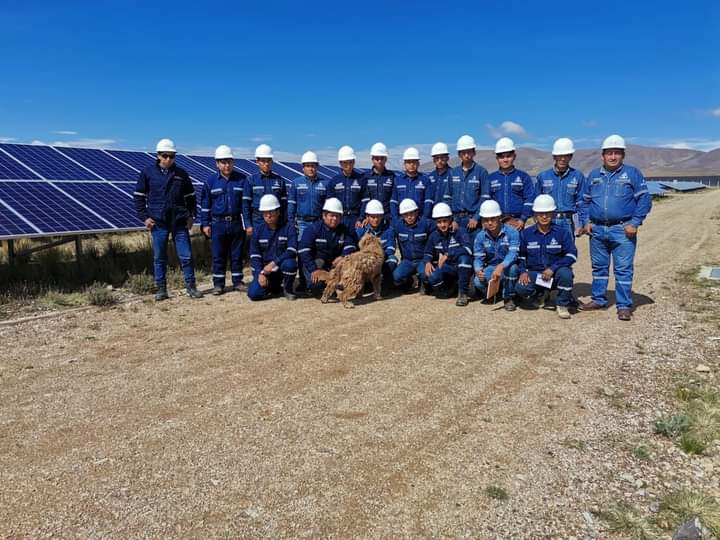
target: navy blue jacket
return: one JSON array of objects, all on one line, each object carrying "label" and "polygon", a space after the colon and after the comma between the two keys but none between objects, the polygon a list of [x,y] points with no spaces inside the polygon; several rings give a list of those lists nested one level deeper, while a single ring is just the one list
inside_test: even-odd
[{"label": "navy blue jacket", "polygon": [[251,198],[247,176],[233,169],[229,179],[225,179],[219,172],[215,173],[208,178],[203,185],[201,195],[201,226],[208,226],[213,219],[229,216],[239,220],[242,215],[245,227],[251,227],[250,214],[250,204]]},{"label": "navy blue jacket", "polygon": [[343,206],[344,215],[355,215],[360,216],[361,212],[366,204],[369,200],[366,185],[366,180],[364,174],[354,169],[349,177],[341,173],[333,177],[328,184],[328,198],[335,197],[339,199]]},{"label": "navy blue jacket", "polygon": [[393,221],[400,219],[399,212],[399,203],[406,198],[414,200],[420,209],[422,209],[421,215],[424,217],[430,217],[434,201],[433,185],[425,174],[419,173],[413,178],[404,173],[395,179],[395,184],[390,204]]},{"label": "navy blue jacket", "polygon": [[645,179],[642,174],[637,168],[624,164],[614,172],[610,173],[601,168],[594,169],[588,176],[583,197],[584,202],[587,207],[587,216],[592,223],[617,222],[629,223],[636,227],[641,226],[652,206],[651,199]]},{"label": "navy blue jacket", "polygon": [[383,174],[377,174],[372,168],[366,175],[366,195],[362,198],[367,200],[363,205],[361,211],[361,216],[365,217],[365,208],[367,201],[374,199],[380,201],[383,205],[384,212],[386,216],[390,216],[390,202],[395,181],[396,176],[395,172],[386,169]]},{"label": "navy blue jacket", "polygon": [[403,219],[396,220],[393,224],[394,233],[398,243],[402,259],[417,262],[423,259],[427,242],[432,232],[436,230],[436,226],[434,222],[429,219],[419,217],[415,224],[411,226],[407,225]]},{"label": "navy blue jacket", "polygon": [[464,171],[461,165],[452,169],[451,176],[448,186],[448,191],[444,198],[450,205],[453,213],[464,212],[470,213],[472,217],[479,220],[479,209],[481,202],[487,197],[488,181],[487,183],[488,175],[487,170],[479,164],[475,163],[468,171]]},{"label": "navy blue jacket", "polygon": [[328,192],[328,185],[329,181],[316,176],[315,180],[304,176],[299,176],[293,182],[288,197],[288,221],[294,223],[296,218],[301,219],[316,219],[320,217],[325,200],[329,197]]},{"label": "navy blue jacket", "polygon": [[466,257],[469,263],[472,252],[470,245],[470,239],[464,228],[460,228],[454,233],[451,228],[447,234],[443,234],[436,228],[430,235],[427,242],[423,259],[425,263],[432,262],[433,264],[437,263],[440,255],[447,255],[449,264],[459,264],[462,258]]},{"label": "navy blue jacket", "polygon": [[251,214],[254,216],[260,215],[259,209],[260,201],[263,195],[270,194],[275,195],[281,205],[281,211],[282,215],[286,215],[287,201],[287,193],[285,180],[279,175],[272,171],[270,175],[266,176],[259,172],[251,175],[248,181],[252,199],[251,202]]},{"label": "navy blue jacket", "polygon": [[539,231],[538,226],[535,224],[521,231],[520,251],[518,261],[521,272],[532,271],[542,272],[548,267],[555,273],[559,267],[571,267],[577,260],[577,251],[573,237],[567,228],[552,223],[549,231],[546,235]]},{"label": "navy blue jacket", "polygon": [[433,171],[426,173],[433,187],[433,205],[442,202],[448,202],[445,197],[449,192],[449,183],[452,177],[452,168],[447,167],[443,173],[439,173],[436,168]]},{"label": "navy blue jacket", "polygon": [[298,249],[296,227],[288,223],[280,224],[274,231],[264,222],[256,227],[251,237],[250,248],[250,263],[253,275],[256,279],[266,264],[273,262],[278,269],[283,261],[296,258]]},{"label": "navy blue jacket", "polygon": [[535,184],[530,176],[525,172],[518,169],[514,169],[508,173],[504,173],[499,170],[492,173],[488,176],[489,184],[489,195],[490,199],[495,200],[499,204],[503,214],[512,214],[519,215],[523,221],[527,220],[532,214],[532,207],[535,197]]},{"label": "navy blue jacket", "polygon": [[579,170],[570,167],[563,174],[559,174],[554,167],[540,173],[537,177],[536,184],[536,195],[544,194],[548,194],[552,196],[557,206],[558,212],[572,212],[578,214],[579,223],[584,223],[584,212],[585,206],[583,200],[583,196],[585,185],[585,179],[583,175]]},{"label": "navy blue jacket", "polygon": [[300,243],[298,253],[304,267],[311,273],[318,269],[315,263],[315,259],[323,259],[329,266],[336,257],[348,255],[356,250],[357,240],[353,231],[349,231],[341,222],[335,229],[328,228],[323,221],[319,220],[310,224],[303,233]]},{"label": "navy blue jacket", "polygon": [[157,222],[170,226],[174,226],[180,223],[184,225],[188,218],[195,216],[197,203],[194,188],[187,172],[183,169],[175,165],[164,171],[160,167],[157,160],[156,163],[145,168],[139,174],[134,194],[134,202],[137,215],[143,223],[149,216]]}]

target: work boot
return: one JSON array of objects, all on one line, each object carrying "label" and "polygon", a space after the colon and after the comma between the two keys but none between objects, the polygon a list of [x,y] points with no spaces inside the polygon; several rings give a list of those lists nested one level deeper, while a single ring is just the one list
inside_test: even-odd
[{"label": "work boot", "polygon": [[506,298],[504,301],[504,308],[505,310],[510,312],[514,311],[518,308],[517,307],[513,298]]},{"label": "work boot", "polygon": [[157,302],[165,300],[167,300],[169,297],[166,286],[159,286],[156,292],[155,297],[155,301]]},{"label": "work boot", "polygon": [[289,289],[284,289],[283,292],[284,295],[287,300],[292,301],[296,300],[297,296]]},{"label": "work boot", "polygon": [[214,286],[212,290],[212,295],[217,296],[222,295],[224,292],[224,287],[220,286]]},{"label": "work boot", "polygon": [[617,310],[617,316],[619,320],[624,321],[629,321],[632,319],[632,315],[631,310],[626,308],[622,308]]},{"label": "work boot", "polygon": [[580,303],[578,309],[581,311],[593,311],[606,310],[607,306],[599,304],[593,301],[586,303]]},{"label": "work boot", "polygon": [[464,293],[460,293],[456,301],[456,306],[463,307],[468,305],[469,301],[468,296]]},{"label": "work boot", "polygon": [[237,292],[243,292],[247,290],[245,283],[241,281],[242,282],[237,283],[232,286],[232,291]]},{"label": "work boot", "polygon": [[194,299],[203,298],[203,293],[196,288],[195,284],[191,284],[186,286],[187,296]]},{"label": "work boot", "polygon": [[564,319],[570,319],[571,315],[569,311],[567,306],[562,306],[558,305],[557,307],[556,305],[556,310],[559,317],[559,318]]}]

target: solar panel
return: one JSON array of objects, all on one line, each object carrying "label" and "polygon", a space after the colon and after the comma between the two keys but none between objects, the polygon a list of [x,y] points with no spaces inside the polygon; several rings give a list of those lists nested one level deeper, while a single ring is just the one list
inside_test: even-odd
[{"label": "solar panel", "polygon": [[187,155],[192,159],[210,168],[214,171],[217,170],[215,158],[209,156],[205,156]]},{"label": "solar panel", "polygon": [[38,233],[39,231],[30,226],[17,216],[5,202],[0,197],[0,236],[25,236]]},{"label": "solar panel", "polygon": [[154,158],[143,152],[137,152],[118,150],[107,150],[107,152],[123,161],[124,162],[138,170],[141,171],[148,166],[154,164],[156,160]]},{"label": "solar panel", "polygon": [[678,191],[689,191],[707,188],[704,184],[698,182],[673,180],[672,182],[664,181],[658,182],[661,186],[670,189]]},{"label": "solar panel", "polygon": [[337,173],[328,167],[327,166],[319,165],[318,168],[318,174],[324,175],[328,178],[332,178]]},{"label": "solar panel", "polygon": [[242,159],[235,159],[235,167],[245,173],[249,175],[255,174],[255,173],[259,172],[259,168],[256,163],[247,159],[240,158]]},{"label": "solar panel", "polygon": [[209,169],[207,167],[196,162],[186,156],[177,153],[176,158],[176,162],[178,166],[182,168],[195,180],[200,183],[203,183],[215,170],[215,168]]},{"label": "solar panel", "polygon": [[20,181],[0,181],[0,199],[15,210],[33,224],[43,235],[109,230],[114,230],[106,221],[91,212],[54,187],[49,183],[40,181],[36,182]]},{"label": "solar panel", "polygon": [[658,196],[665,196],[667,193],[665,189],[661,186],[660,186],[658,182],[647,182],[648,190],[651,195]]},{"label": "solar panel", "polygon": [[133,200],[126,190],[122,191],[105,182],[90,183],[84,182],[65,182],[56,184],[64,191],[103,217],[117,227],[122,229],[143,227],[142,222],[137,218]]},{"label": "solar panel", "polygon": [[56,149],[94,172],[106,180],[136,180],[138,175],[138,171],[99,149],[88,149],[69,147],[56,147]]},{"label": "solar panel", "polygon": [[0,178],[5,179],[39,179],[40,177],[31,172],[28,168],[24,166],[4,152],[0,151]]},{"label": "solar panel", "polygon": [[275,162],[273,167],[273,171],[277,174],[284,178],[288,182],[292,182],[296,178],[302,174],[283,164],[279,162]]},{"label": "solar panel", "polygon": [[78,165],[49,146],[10,144],[2,144],[0,147],[7,152],[29,166],[40,175],[47,179],[99,180],[97,176]]},{"label": "solar panel", "polygon": [[710,278],[713,279],[720,279],[720,267],[712,267],[710,271]]}]

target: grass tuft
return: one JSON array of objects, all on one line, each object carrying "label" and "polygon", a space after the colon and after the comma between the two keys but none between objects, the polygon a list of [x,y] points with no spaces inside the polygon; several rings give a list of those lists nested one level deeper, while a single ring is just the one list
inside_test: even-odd
[{"label": "grass tuft", "polygon": [[119,300],[118,296],[104,284],[97,282],[95,282],[87,288],[86,295],[87,293],[88,301],[91,305],[102,307],[108,307],[117,304]]},{"label": "grass tuft", "polygon": [[508,499],[509,495],[507,491],[502,487],[494,485],[489,485],[484,490],[486,495],[490,498],[497,500],[504,501]]},{"label": "grass tuft", "polygon": [[684,489],[669,494],[662,499],[658,519],[665,526],[670,529],[674,528],[696,517],[700,519],[701,523],[716,537],[720,537],[720,505],[714,497]]},{"label": "grass tuft", "polygon": [[621,504],[607,511],[600,513],[600,517],[605,521],[610,532],[620,534],[627,538],[634,540],[658,540],[662,538],[658,531],[647,519],[642,516],[632,507],[626,504]]}]

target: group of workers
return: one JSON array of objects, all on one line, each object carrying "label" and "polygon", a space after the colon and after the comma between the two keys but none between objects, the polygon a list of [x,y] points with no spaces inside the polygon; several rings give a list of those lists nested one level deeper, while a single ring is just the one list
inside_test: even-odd
[{"label": "group of workers", "polygon": [[[611,260],[614,268],[617,316],[621,320],[631,320],[633,265],[638,230],[651,209],[651,198],[641,171],[624,163],[626,143],[618,134],[607,137],[601,145],[601,165],[586,176],[570,165],[575,150],[572,140],[560,137],[552,146],[553,166],[534,178],[513,166],[517,155],[513,140],[503,136],[494,146],[498,169],[491,173],[475,161],[476,145],[472,136],[462,135],[455,146],[461,164],[451,169],[449,147],[440,141],[432,146],[433,172],[421,173],[419,150],[409,147],[403,154],[404,172],[396,173],[387,168],[388,150],[382,142],[371,146],[372,169],[365,173],[355,168],[355,150],[345,145],[337,152],[341,172],[329,180],[318,176],[319,159],[311,150],[302,155],[303,175],[289,182],[273,171],[273,149],[262,143],[254,153],[259,171],[249,176],[236,169],[231,148],[223,144],[214,151],[217,171],[204,182],[200,198],[200,222],[203,233],[211,239],[213,263],[213,294],[224,294],[228,260],[233,290],[246,291],[252,301],[283,293],[287,299],[318,294],[324,287],[322,275],[355,249],[366,233],[379,237],[384,249],[383,286],[448,298],[457,295],[456,306],[466,306],[472,297],[481,297],[486,303],[502,297],[506,311],[514,311],[519,301],[537,307],[545,305],[552,290],[557,290],[555,305],[559,318],[570,319],[572,307],[584,311],[605,310],[608,305],[607,292]],[[157,301],[168,298],[166,278],[168,240],[172,234],[190,298],[202,297],[196,286],[189,235],[196,213],[196,194],[188,173],[175,164],[176,147],[170,139],[163,139],[157,143],[157,162],[140,173],[134,196],[138,215],[152,234]],[[591,300],[583,304],[573,297],[573,264],[577,261],[576,236],[589,235],[592,272]],[[243,254],[248,240],[253,281],[247,287],[243,280]]]}]

